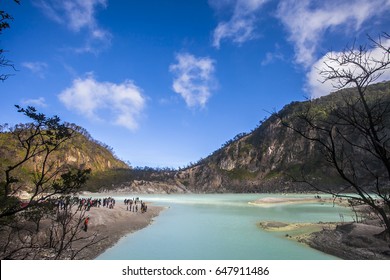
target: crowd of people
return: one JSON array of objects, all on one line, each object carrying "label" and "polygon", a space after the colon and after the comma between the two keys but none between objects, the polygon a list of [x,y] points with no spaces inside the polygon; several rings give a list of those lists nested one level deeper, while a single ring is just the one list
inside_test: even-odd
[{"label": "crowd of people", "polygon": [[110,209],[113,209],[115,205],[115,199],[111,197],[106,197],[108,198],[103,198],[103,207],[106,207]]},{"label": "crowd of people", "polygon": [[111,209],[113,209],[115,205],[115,199],[111,197],[106,197],[108,198],[98,198],[100,199],[94,198],[96,199],[89,198],[85,198],[79,199],[78,210],[84,210],[89,211],[91,207],[105,207]]},{"label": "crowd of people", "polygon": [[[109,209],[114,209],[116,200],[112,197],[98,198],[91,198],[93,197],[88,198],[68,197],[60,197],[56,198],[54,202],[56,206],[58,211],[67,209],[73,205],[77,205],[77,211],[90,211],[91,207],[95,207],[99,208],[101,207],[105,207]],[[147,204],[138,198],[126,199],[128,198],[124,199],[124,203],[126,207],[126,211],[129,211],[137,213],[139,212],[143,213],[147,212]],[[90,216],[88,215],[83,222],[82,229],[87,233]]]},{"label": "crowd of people", "polygon": [[[93,197],[88,198],[68,197],[61,197],[56,200],[55,203],[59,211],[60,210],[64,210],[73,205],[78,205],[77,210],[79,211],[83,210],[90,211],[91,207],[98,207],[96,208],[105,207],[111,209],[115,207],[116,200],[112,197],[98,198],[91,198]],[[147,204],[138,198],[126,199],[128,198],[124,199],[124,204],[126,207],[126,211],[138,212],[145,213],[147,210]]]},{"label": "crowd of people", "polygon": [[[89,211],[91,207],[100,207],[101,205],[110,209],[113,209],[115,205],[115,199],[111,197],[106,197],[108,198],[98,199],[91,199],[93,198],[86,199],[82,199],[81,198],[79,207],[81,207],[80,209],[84,206],[87,211]],[[124,199],[124,203],[126,206],[126,211],[137,212],[140,210],[141,213],[145,213],[147,210],[147,204],[138,198],[126,199],[128,198]],[[91,217],[87,216],[84,221],[83,230],[87,232],[89,220],[90,218]]]},{"label": "crowd of people", "polygon": [[127,211],[138,212],[139,208],[138,206],[140,205],[140,209],[141,213],[145,213],[147,211],[147,207],[146,203],[139,199],[139,197],[135,198],[129,199],[124,199],[124,204],[126,205],[126,209]]}]

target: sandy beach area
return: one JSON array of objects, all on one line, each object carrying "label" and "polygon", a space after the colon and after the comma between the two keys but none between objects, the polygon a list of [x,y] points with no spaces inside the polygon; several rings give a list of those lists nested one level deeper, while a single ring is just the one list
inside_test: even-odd
[{"label": "sandy beach area", "polygon": [[287,223],[275,221],[264,221],[258,223],[258,226],[264,230],[268,231],[279,232],[285,232],[289,234],[285,237],[296,237],[304,235],[308,235],[314,232],[320,231],[324,229],[333,229],[336,227],[336,223]]},{"label": "sandy beach area", "polygon": [[328,202],[325,200],[312,197],[267,197],[259,199],[249,202],[249,204],[264,207],[269,207],[282,204],[289,204],[310,203],[323,203]]},{"label": "sandy beach area", "polygon": [[249,202],[249,204],[263,207],[271,207],[276,205],[285,204],[290,204],[311,203],[334,203],[340,205],[346,206],[347,201],[344,199],[336,198],[338,199],[329,198],[315,197],[313,194],[313,197],[287,197],[289,196],[283,197],[267,197],[263,198],[253,201]]},{"label": "sandy beach area", "polygon": [[86,213],[90,217],[87,235],[90,235],[97,232],[97,238],[105,238],[97,244],[82,251],[78,257],[78,259],[87,259],[92,260],[117,243],[120,238],[146,227],[152,223],[154,218],[159,215],[160,212],[166,208],[155,206],[148,204],[148,210],[144,213],[127,211],[123,202],[118,202],[112,210],[106,207],[93,207]]}]

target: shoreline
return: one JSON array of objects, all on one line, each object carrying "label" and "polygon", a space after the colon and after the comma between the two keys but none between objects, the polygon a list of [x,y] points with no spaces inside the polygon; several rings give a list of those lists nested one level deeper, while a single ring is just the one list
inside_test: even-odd
[{"label": "shoreline", "polygon": [[92,246],[81,251],[77,259],[95,260],[100,255],[104,253],[108,249],[116,245],[120,239],[152,224],[154,220],[162,211],[166,209],[165,207],[155,206],[148,204],[148,209],[146,213],[127,211],[126,206],[119,202],[112,210],[105,207],[93,207],[86,213],[90,218],[87,235],[96,234],[97,238],[104,238],[103,240]]},{"label": "shoreline", "polygon": [[[363,223],[349,222],[330,222],[308,223],[286,223],[275,221],[262,221],[257,224],[263,230],[270,232],[280,232],[285,234],[285,237],[306,245],[312,248],[337,257],[342,259],[355,260],[390,260],[390,242],[377,237],[385,230],[381,224],[379,219],[374,220],[367,220]],[[347,207],[349,202],[345,199],[340,199],[315,197],[301,198],[291,197],[281,198],[265,197],[249,203],[260,207],[271,207],[283,204],[320,203],[334,203],[341,206]]]},{"label": "shoreline", "polygon": [[286,223],[274,221],[264,221],[258,223],[259,228],[265,231],[272,232],[279,232],[285,234],[284,237],[306,245],[312,248],[330,255],[346,260],[390,260],[390,246],[388,242],[375,236],[383,232],[383,228],[377,225],[371,225],[353,222],[339,223]]},{"label": "shoreline", "polygon": [[[390,260],[390,242],[382,240],[376,237],[383,230],[378,221],[368,221],[370,224],[359,224],[348,222],[293,223],[289,222],[271,221],[263,221],[257,223],[258,227],[265,231],[272,232],[281,232],[280,237],[289,239],[295,242],[298,242],[317,250],[344,259],[350,259],[354,260],[363,259],[371,259],[375,260],[383,259]],[[82,236],[86,237],[94,235],[98,239],[103,239],[97,243],[87,248],[78,254],[76,259],[83,260],[94,260],[100,255],[110,248],[116,245],[120,239],[146,227],[152,224],[154,220],[161,212],[168,207],[156,206],[151,202],[147,203],[148,207],[148,211],[144,213],[139,212],[126,211],[126,205],[119,199],[114,208],[110,209],[106,207],[92,207],[84,214],[90,218],[87,233],[81,232]],[[248,204],[263,207],[270,207],[288,204],[319,203],[334,203],[339,205],[346,206],[346,200],[330,198],[323,198],[315,196],[309,197],[290,197],[265,197],[252,201],[247,202]],[[75,243],[75,248],[80,248],[87,245],[87,241],[80,241]],[[96,193],[83,193],[82,196],[96,196]],[[112,192],[111,195],[116,196]]]},{"label": "shoreline", "polygon": [[[85,259],[94,260],[100,255],[110,248],[116,245],[120,239],[126,236],[144,228],[152,224],[155,218],[166,208],[161,206],[153,206],[150,202],[148,205],[148,211],[145,213],[126,211],[126,206],[119,202],[114,209],[92,207],[88,214],[91,218],[88,233],[97,232],[99,237],[108,237],[91,248],[87,249],[80,254],[79,259]],[[286,237],[294,239],[297,242],[302,243],[315,249],[338,257],[341,257],[317,247],[309,242],[311,234],[319,232],[325,229],[335,228],[337,223],[293,223],[269,222],[264,229],[261,221],[258,226],[267,231],[272,231],[287,232]],[[289,197],[273,198],[275,197],[267,197],[248,202],[248,204],[263,207],[271,207],[276,205],[285,204],[318,203],[336,203],[333,198],[323,198],[309,197],[305,198]],[[83,192],[82,196],[96,195],[96,193]],[[345,206],[344,201],[339,200],[337,204]],[[114,192],[109,194],[114,196],[119,194]]]}]

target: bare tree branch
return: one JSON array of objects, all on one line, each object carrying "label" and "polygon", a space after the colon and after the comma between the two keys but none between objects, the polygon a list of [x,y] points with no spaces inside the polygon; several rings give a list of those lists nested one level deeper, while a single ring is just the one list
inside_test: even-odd
[{"label": "bare tree branch", "polygon": [[[390,69],[390,48],[383,44],[382,38],[390,39],[389,35],[385,33],[377,40],[369,38],[376,48],[382,51],[381,57],[374,57],[373,53],[364,46],[357,47],[348,47],[341,53],[330,53],[319,72],[323,79],[322,82],[332,82],[335,88],[340,90],[334,105],[326,106],[319,101],[313,100],[305,103],[305,109],[301,112],[292,116],[279,116],[283,125],[287,127],[308,141],[316,144],[321,151],[326,161],[330,164],[347,186],[341,190],[354,192],[352,194],[321,188],[304,176],[299,182],[305,183],[314,189],[337,196],[351,199],[369,206],[380,216],[386,227],[387,234],[390,235],[390,151],[389,147],[390,139],[390,98],[388,93],[377,92],[369,86]],[[320,109],[326,113],[322,116],[315,113]],[[378,204],[378,198],[382,201]]]}]

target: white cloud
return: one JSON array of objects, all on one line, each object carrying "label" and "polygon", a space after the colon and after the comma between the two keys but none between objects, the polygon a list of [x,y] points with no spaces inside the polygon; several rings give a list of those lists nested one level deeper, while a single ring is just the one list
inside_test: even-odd
[{"label": "white cloud", "polygon": [[177,64],[170,64],[170,71],[174,74],[173,89],[176,93],[180,94],[185,101],[188,107],[195,107],[197,106],[204,107],[211,96],[211,91],[215,85],[215,80],[213,76],[215,69],[215,61],[207,57],[202,57],[198,58],[188,53],[182,53],[176,55]]},{"label": "white cloud", "polygon": [[23,105],[29,106],[40,107],[47,107],[46,101],[44,97],[40,97],[36,99],[24,99],[21,101]]},{"label": "white cloud", "polygon": [[[320,75],[318,71],[328,69],[325,64],[325,63],[333,68],[338,71],[349,71],[357,76],[362,73],[362,69],[361,69],[355,64],[351,63],[340,66],[339,64],[333,62],[328,59],[330,57],[337,57],[342,53],[338,52],[330,52],[315,62],[311,68],[307,75],[306,90],[311,98],[315,98],[326,95],[336,90],[335,86],[338,86],[337,81],[332,81],[336,84],[333,84],[329,80],[324,83],[321,82],[324,80]],[[384,57],[385,54],[383,50],[378,47],[373,47],[375,48],[367,50],[370,58],[369,63],[366,67],[371,67],[375,68],[375,61],[381,61]],[[390,70],[386,69],[376,82],[386,81],[390,80]],[[383,46],[390,48],[390,39],[382,41]],[[352,83],[351,86],[355,86]]]},{"label": "white cloud", "polygon": [[111,33],[103,29],[99,26],[95,17],[96,11],[99,7],[103,8],[107,8],[107,0],[34,0],[35,5],[39,7],[47,17],[54,21],[67,27],[74,32],[79,32],[84,29],[86,29],[88,33],[87,39],[84,47],[76,49],[77,51],[90,52],[95,52],[101,48],[109,45],[112,37]]},{"label": "white cloud", "polygon": [[255,14],[268,0],[247,0],[225,1],[221,1],[218,5],[215,0],[209,2],[211,6],[215,9],[225,9],[230,6],[234,4],[233,14],[229,21],[224,21],[219,23],[215,29],[213,35],[213,47],[219,48],[222,40],[229,39],[236,43],[240,44],[252,39],[256,37],[255,31],[256,27],[257,18]]},{"label": "white cloud", "polygon": [[43,78],[45,77],[44,71],[45,73],[45,71],[48,67],[47,63],[41,62],[25,62],[21,64],[23,65],[22,66],[28,69],[33,73],[37,75],[38,77]]},{"label": "white cloud", "polygon": [[142,93],[142,90],[131,81],[126,81],[119,84],[108,82],[99,82],[95,80],[93,76],[89,75],[86,79],[79,78],[74,80],[72,86],[62,91],[58,96],[60,100],[67,108],[85,116],[90,119],[97,120],[105,120],[117,125],[125,127],[131,130],[138,129],[138,119],[145,106],[145,98]]},{"label": "white cloud", "polygon": [[302,0],[298,1],[292,0],[284,0],[279,2],[277,16],[285,26],[289,33],[289,40],[294,44],[296,56],[295,55],[296,62],[306,67],[310,67],[316,60],[315,54],[324,34],[327,30],[331,30],[337,27],[343,27],[345,32],[357,32],[367,20],[372,20],[374,16],[384,15],[389,12],[390,6],[390,1],[386,0],[372,0],[340,1],[336,0],[328,1],[320,1]]}]

